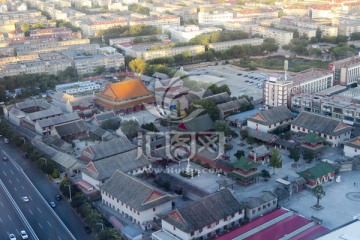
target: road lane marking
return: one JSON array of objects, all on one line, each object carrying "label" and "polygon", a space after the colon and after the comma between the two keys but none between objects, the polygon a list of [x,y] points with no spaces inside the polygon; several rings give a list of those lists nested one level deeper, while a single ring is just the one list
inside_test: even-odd
[{"label": "road lane marking", "polygon": [[58,239],[61,240],[63,240],[59,237],[58,235]]},{"label": "road lane marking", "polygon": [[25,190],[24,186],[22,185],[21,187]]},{"label": "road lane marking", "polygon": [[38,207],[37,209],[39,212],[40,214],[41,212],[41,211]]},{"label": "road lane marking", "polygon": [[4,172],[6,171],[3,171],[4,175],[6,176],[8,175]]},{"label": "road lane marking", "polygon": [[39,222],[38,225],[39,225],[42,230],[43,228]]},{"label": "road lane marking", "polygon": [[52,227],[49,221],[47,221],[48,225],[51,227]]},{"label": "road lane marking", "polygon": [[4,206],[2,202],[1,201],[0,204],[3,208]]},{"label": "road lane marking", "polygon": [[28,196],[31,201],[33,199],[29,196]]},{"label": "road lane marking", "polygon": [[3,223],[2,219],[0,217],[0,222]]},{"label": "road lane marking", "polygon": [[10,172],[14,175],[14,173],[10,168]]},{"label": "road lane marking", "polygon": [[11,222],[12,220],[9,214],[8,217],[10,220]]},{"label": "road lane marking", "polygon": [[18,178],[15,179],[19,182],[20,182]]},{"label": "road lane marking", "polygon": [[12,182],[9,178],[9,182],[12,183]]},{"label": "road lane marking", "polygon": [[14,190],[17,191],[16,187],[14,187]]},{"label": "road lane marking", "polygon": [[33,215],[32,211],[29,209],[30,214]]}]

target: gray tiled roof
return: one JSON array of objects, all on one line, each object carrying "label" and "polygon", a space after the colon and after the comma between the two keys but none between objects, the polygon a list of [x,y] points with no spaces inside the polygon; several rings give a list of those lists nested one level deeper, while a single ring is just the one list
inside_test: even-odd
[{"label": "gray tiled roof", "polygon": [[169,79],[169,76],[166,74],[158,72],[155,72],[152,76],[152,77],[162,79],[160,80]]},{"label": "gray tiled roof", "polygon": [[69,113],[58,116],[48,118],[40,120],[38,120],[38,123],[40,127],[47,127],[57,125],[64,123],[73,121],[78,120],[80,119],[79,115],[75,112],[71,112],[73,113]]},{"label": "gray tiled roof", "polygon": [[65,136],[69,136],[78,133],[83,132],[88,130],[88,128],[83,120],[81,120],[83,119],[68,123],[66,123],[61,125],[55,126],[55,128],[57,132],[61,137]]},{"label": "gray tiled roof", "polygon": [[348,141],[344,142],[344,145],[347,146],[358,149],[360,149],[360,144],[358,143],[360,139],[360,137],[356,137],[356,138],[351,139]]},{"label": "gray tiled roof", "polygon": [[[170,201],[173,199],[173,196],[166,194],[152,186],[134,177],[128,175],[118,170],[110,177],[110,179],[102,185],[101,189],[106,192],[120,200],[122,202],[138,211],[143,211],[160,205]],[[162,196],[151,201],[147,201],[153,194],[161,194]]]},{"label": "gray tiled roof", "polygon": [[[328,135],[336,136],[347,132],[353,129],[349,126],[347,126],[341,127],[342,121],[340,120],[325,116],[305,111],[302,111],[294,120],[291,124],[296,126],[314,131],[318,133],[322,133]],[[341,128],[337,130],[338,126],[339,127]]]},{"label": "gray tiled roof", "polygon": [[270,152],[266,147],[265,145],[261,145],[261,146],[253,148],[249,154],[249,155],[254,156],[255,153],[257,157],[260,157],[270,153]]},{"label": "gray tiled roof", "polygon": [[22,118],[26,116],[26,115],[27,114],[22,111],[14,107],[10,109],[9,114],[10,114],[18,118]]},{"label": "gray tiled roof", "polygon": [[42,99],[31,99],[33,100],[28,100],[21,102],[15,104],[17,108],[21,110],[24,109],[30,108],[39,107],[43,109],[49,109],[51,106],[51,104],[46,101]]},{"label": "gray tiled roof", "polygon": [[115,136],[109,132],[99,127],[95,127],[91,129],[91,133],[92,133],[97,136],[102,138],[102,139],[107,141],[112,139],[116,137]]},{"label": "gray tiled roof", "polygon": [[116,114],[114,112],[110,111],[111,112],[107,112],[94,115],[94,118],[97,120],[101,122],[102,121],[104,121],[115,118],[116,116]]},{"label": "gray tiled roof", "polygon": [[[192,203],[182,208],[173,211],[163,217],[164,221],[185,232],[189,233],[207,226],[233,214],[243,209],[242,204],[237,201],[228,189],[225,189],[208,196],[207,196],[200,200]],[[178,212],[177,213],[184,221],[180,221],[170,215],[174,212]]]},{"label": "gray tiled roof", "polygon": [[57,107],[51,107],[51,108],[44,110],[36,112],[30,113],[28,114],[28,118],[33,121],[41,118],[45,118],[56,115],[59,115],[63,113],[61,109]]},{"label": "gray tiled roof", "polygon": [[[127,173],[136,169],[148,166],[150,163],[148,159],[140,152],[138,152],[138,148],[130,151],[113,156],[89,163],[95,168],[98,173],[97,175],[92,171],[90,171],[84,167],[83,172],[88,175],[95,179],[100,180],[106,179],[110,177],[117,170]],[[137,157],[139,153],[140,157]]]},{"label": "gray tiled roof", "polygon": [[263,205],[264,204],[274,200],[277,199],[277,195],[269,191],[265,191],[260,195],[256,197],[251,197],[246,200],[245,199],[244,205],[245,203],[246,208],[252,209]]},{"label": "gray tiled roof", "polygon": [[83,151],[82,155],[83,155],[93,160],[93,161],[120,154],[136,148],[136,146],[131,144],[127,138],[125,137],[121,137],[119,138],[115,138],[108,141],[99,143],[88,147],[93,154],[91,154],[87,151]]},{"label": "gray tiled roof", "polygon": [[204,114],[196,117],[184,123],[185,127],[190,131],[197,132],[206,131],[214,129],[214,123],[210,116],[208,114]]},{"label": "gray tiled roof", "polygon": [[261,120],[253,117],[248,118],[248,120],[254,122],[264,125],[268,125],[278,123],[283,121],[288,120],[296,116],[285,106],[278,106],[280,107],[276,107],[266,110],[262,111],[259,113],[262,117],[265,120]]},{"label": "gray tiled roof", "polygon": [[240,106],[244,106],[250,105],[246,98],[241,98],[239,99],[238,99],[227,102],[220,104],[219,104],[216,106],[220,109],[219,110],[224,112],[227,111],[239,108]]},{"label": "gray tiled roof", "polygon": [[222,92],[224,93],[221,93],[213,95],[206,97],[202,98],[205,100],[209,100],[213,101],[216,105],[219,104],[221,104],[227,102],[231,100],[231,98],[227,92]]},{"label": "gray tiled roof", "polygon": [[264,142],[269,142],[277,139],[277,137],[276,135],[265,132],[255,130],[247,127],[246,130],[248,133],[248,135],[256,139],[258,139]]}]

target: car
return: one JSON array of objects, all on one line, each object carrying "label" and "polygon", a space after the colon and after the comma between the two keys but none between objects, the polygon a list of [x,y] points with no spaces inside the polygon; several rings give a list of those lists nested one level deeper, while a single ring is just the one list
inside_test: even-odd
[{"label": "car", "polygon": [[29,202],[29,198],[27,196],[23,196],[25,197],[22,197],[22,200],[25,202]]},{"label": "car", "polygon": [[12,240],[16,240],[16,238],[14,234],[9,234],[9,239]]},{"label": "car", "polygon": [[24,159],[28,159],[29,155],[28,157],[28,154],[24,154],[23,157]]},{"label": "car", "polygon": [[21,238],[24,239],[28,239],[29,238],[25,230],[22,230],[20,233]]},{"label": "car", "polygon": [[59,194],[58,193],[55,197],[57,201],[60,201],[62,198],[63,197]]},{"label": "car", "polygon": [[8,157],[7,156],[3,156],[3,160],[4,162],[8,161]]},{"label": "car", "polygon": [[236,74],[239,76],[240,76],[243,74],[241,73]]},{"label": "car", "polygon": [[92,231],[90,227],[86,226],[84,228],[86,232],[87,233],[91,233]]},{"label": "car", "polygon": [[51,201],[50,200],[49,205],[53,208],[57,207],[56,206],[55,202]]},{"label": "car", "polygon": [[245,82],[249,82],[249,80],[245,80]]}]

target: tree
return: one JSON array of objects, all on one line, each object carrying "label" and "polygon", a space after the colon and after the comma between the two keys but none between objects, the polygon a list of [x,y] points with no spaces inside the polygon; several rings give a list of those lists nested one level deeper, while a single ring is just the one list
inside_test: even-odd
[{"label": "tree", "polygon": [[208,89],[212,91],[211,92],[214,94],[218,94],[220,93],[227,92],[230,96],[231,94],[229,87],[226,85],[217,86],[216,84],[211,84],[213,85],[210,85]]},{"label": "tree", "polygon": [[26,32],[30,29],[30,25],[26,22],[24,22],[21,26],[21,31],[25,33]]},{"label": "tree", "polygon": [[143,59],[139,58],[137,58],[135,59],[131,61],[130,60],[129,66],[133,72],[140,74],[143,74],[144,70],[145,72],[146,67],[146,63]]},{"label": "tree", "polygon": [[316,185],[318,186],[315,186],[312,190],[313,195],[315,196],[317,200],[317,204],[315,206],[316,208],[320,208],[321,207],[319,203],[319,202],[326,194],[321,185]]},{"label": "tree", "polygon": [[205,99],[202,99],[198,100],[194,100],[192,103],[191,110],[190,108],[191,113],[193,111],[198,107],[196,106],[201,106],[202,108],[206,110],[206,111],[212,119],[213,120],[215,121],[219,119],[220,118],[220,114],[219,110],[213,101]]},{"label": "tree", "polygon": [[120,127],[123,133],[130,139],[131,139],[137,136],[138,131],[139,127],[139,123],[137,121],[133,120],[125,120],[121,122]]},{"label": "tree", "polygon": [[269,172],[269,171],[266,170],[266,169],[263,169],[261,172],[261,177],[263,177],[265,181],[269,181],[267,180],[272,177],[271,176]]},{"label": "tree", "polygon": [[101,128],[102,128],[106,130],[110,129],[111,130],[116,130],[120,127],[120,123],[119,119],[118,121],[113,119],[109,119],[101,123]]},{"label": "tree", "polygon": [[243,156],[245,156],[245,155],[244,151],[240,150],[239,150],[233,155],[238,159],[239,159]]},{"label": "tree", "polygon": [[282,159],[280,155],[278,150],[275,148],[274,148],[271,154],[270,162],[269,163],[272,168],[273,166],[273,175],[275,175],[275,168],[281,168],[282,166]]},{"label": "tree", "polygon": [[351,34],[350,39],[353,41],[360,40],[360,32],[355,32]]},{"label": "tree", "polygon": [[310,162],[315,158],[315,153],[311,151],[305,151],[304,155],[303,156],[304,159],[308,161],[307,162],[311,163]]},{"label": "tree", "polygon": [[228,124],[229,123],[223,120],[217,120],[216,122],[215,120],[214,129],[218,132],[223,132],[225,136],[227,136],[232,135],[232,131]]},{"label": "tree", "polygon": [[320,28],[317,28],[316,33],[316,37],[319,41],[320,40],[322,36],[322,32]]},{"label": "tree", "polygon": [[300,158],[300,152],[298,148],[296,147],[294,147],[294,148],[290,150],[290,155],[288,156],[294,160],[294,162],[298,162]]}]

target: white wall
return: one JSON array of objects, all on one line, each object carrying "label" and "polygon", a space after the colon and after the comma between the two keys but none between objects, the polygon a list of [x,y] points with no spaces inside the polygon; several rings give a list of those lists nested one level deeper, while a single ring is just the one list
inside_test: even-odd
[{"label": "white wall", "polygon": [[83,180],[88,183],[95,187],[98,191],[99,189],[100,182],[97,180],[82,172],[81,174],[82,180]]},{"label": "white wall", "polygon": [[241,213],[237,212],[234,215],[234,217],[228,216],[227,220],[221,219],[218,224],[214,223],[211,224],[210,228],[207,226],[203,227],[202,231],[197,230],[195,231],[193,236],[191,236],[191,233],[188,233],[184,232],[177,228],[174,229],[174,226],[170,225],[170,224],[163,220],[162,221],[162,229],[167,231],[183,240],[189,240],[199,238],[202,236],[203,238],[207,238],[208,233],[212,232],[212,236],[214,236],[217,229],[220,229],[220,233],[222,231],[224,226],[227,225],[230,227],[232,222],[235,222],[235,226],[239,224],[239,219],[243,219],[244,217],[244,211],[241,211]]},{"label": "white wall", "polygon": [[344,154],[347,157],[354,157],[360,155],[360,150],[346,145],[344,145],[344,150],[343,148]]},{"label": "white wall", "polygon": [[126,204],[119,201],[114,197],[110,196],[109,193],[106,197],[105,191],[101,191],[102,201],[105,205],[106,204],[111,207],[117,211],[121,214],[125,215],[126,214],[130,217],[132,217],[132,221],[138,224],[144,229],[146,225],[150,227],[150,225],[146,224],[156,219],[158,219],[158,214],[167,213],[171,211],[172,209],[172,201],[169,201],[155,207],[140,212],[134,209],[131,209],[131,207],[126,205]]}]

